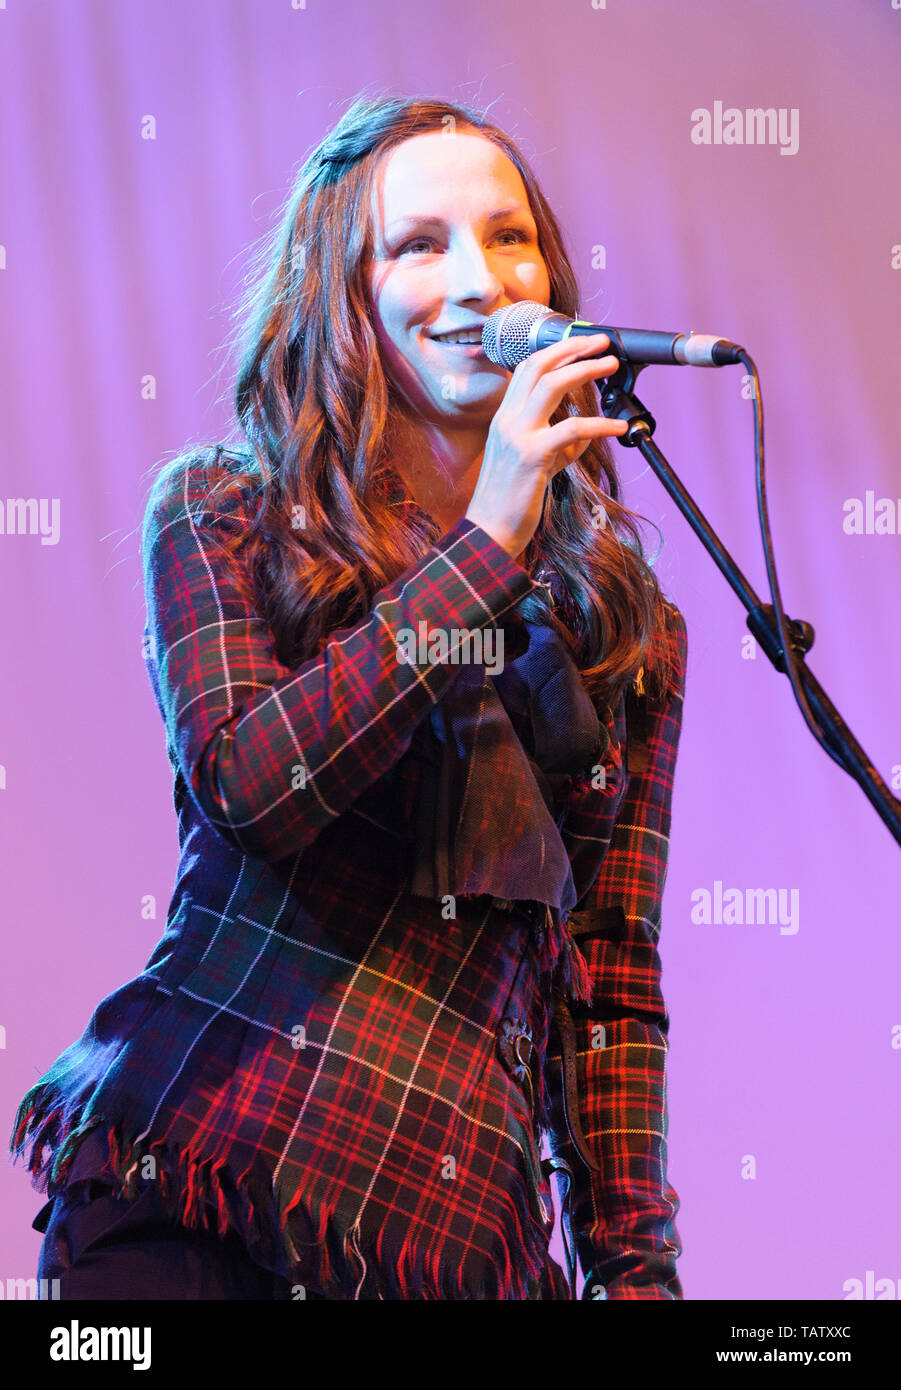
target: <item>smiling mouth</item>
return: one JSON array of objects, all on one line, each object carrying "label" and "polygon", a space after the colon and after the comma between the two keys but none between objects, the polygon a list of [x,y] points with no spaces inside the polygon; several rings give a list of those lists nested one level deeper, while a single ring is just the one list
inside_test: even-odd
[{"label": "smiling mouth", "polygon": [[482,337],[481,332],[474,330],[436,335],[432,335],[432,341],[447,345],[470,346],[482,346]]}]

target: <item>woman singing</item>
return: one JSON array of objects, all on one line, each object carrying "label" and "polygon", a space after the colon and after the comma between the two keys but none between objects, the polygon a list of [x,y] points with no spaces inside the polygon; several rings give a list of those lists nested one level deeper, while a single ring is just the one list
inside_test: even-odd
[{"label": "woman singing", "polygon": [[[657,950],[685,672],[685,623],[661,593],[621,493],[608,439],[626,427],[598,415],[596,386],[619,366],[604,335],[549,345],[506,372],[480,350],[482,324],[496,310],[527,299],[576,317],[578,291],[556,219],[516,144],[476,110],[432,99],[357,100],[303,166],[279,227],[249,284],[238,338],[237,439],[185,452],[155,475],[143,523],[148,667],[172,762],[181,858],[165,931],[142,972],[99,1004],[87,1028],[22,1100],[11,1143],[49,1199],[34,1223],[44,1234],[39,1271],[66,1299],[575,1299],[578,1260],[585,1299],[680,1299],[678,1198],[667,1178],[666,1015]],[[550,1258],[553,1170],[561,1184],[567,1271]]]}]

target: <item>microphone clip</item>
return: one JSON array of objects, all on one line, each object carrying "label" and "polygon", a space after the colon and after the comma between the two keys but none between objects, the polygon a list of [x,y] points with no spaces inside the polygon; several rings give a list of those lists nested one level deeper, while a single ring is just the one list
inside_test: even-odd
[{"label": "microphone clip", "polygon": [[[646,364],[633,362],[627,358],[620,358],[620,365],[616,372],[596,384],[599,390],[601,409],[604,416],[611,419],[625,420],[629,427],[625,435],[615,437],[625,447],[637,447],[642,440],[650,438],[656,429],[656,421],[652,414],[632,392],[638,374]],[[611,341],[611,349],[615,351],[615,345]]]}]

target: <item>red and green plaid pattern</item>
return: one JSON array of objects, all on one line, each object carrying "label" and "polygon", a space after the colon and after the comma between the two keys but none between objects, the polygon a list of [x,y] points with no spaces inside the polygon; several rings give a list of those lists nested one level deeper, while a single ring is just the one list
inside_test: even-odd
[{"label": "red and green plaid pattern", "polygon": [[[662,710],[648,712],[646,768],[632,773],[597,880],[569,918],[570,929],[588,965],[594,989],[592,1006],[572,1006],[576,1035],[576,1061],[582,1130],[601,1173],[589,1175],[574,1155],[558,1108],[551,1135],[551,1151],[567,1159],[580,1179],[573,1191],[572,1233],[586,1279],[583,1298],[599,1297],[598,1286],[604,1286],[608,1298],[657,1299],[683,1297],[675,1262],[682,1249],[675,1223],[680,1201],[667,1179],[667,1110],[665,1069],[669,1021],[661,986],[661,962],[658,947],[663,889],[666,877],[673,784],[681,724],[687,651],[685,622],[680,612],[671,610],[679,654],[680,685]],[[591,835],[593,818],[590,802],[578,802],[567,819],[570,832]],[[559,1099],[561,1057],[559,1048],[550,1048],[546,1062],[548,1090]]]},{"label": "red and green plaid pattern", "polygon": [[[149,669],[172,759],[181,859],[164,933],[142,973],[99,1004],[87,1028],[22,1100],[13,1137],[13,1152],[28,1155],[36,1187],[49,1193],[91,1170],[98,1140],[124,1193],[158,1181],[182,1221],[238,1230],[259,1262],[331,1298],[517,1299],[567,1296],[565,1279],[547,1253],[553,1220],[548,1181],[540,1166],[536,1110],[497,1046],[503,1020],[521,1019],[545,1053],[551,1022],[546,977],[539,976],[529,911],[487,898],[458,898],[453,910],[407,892],[403,786],[390,776],[422,720],[462,668],[397,662],[396,633],[401,627],[472,629],[498,622],[534,583],[483,530],[462,519],[401,577],[378,593],[364,622],[331,633],[322,654],[290,670],[280,664],[247,580],[211,541],[216,528],[242,525],[247,497],[238,493],[203,516],[210,480],[201,467],[151,496],[144,529]],[[629,776],[623,764],[624,702],[610,721],[605,788],[576,778],[564,832],[582,900],[574,925],[611,903],[625,912],[624,940],[584,939],[595,994],[591,1014],[607,1026],[607,1048],[590,1050],[590,1016],[578,1017],[581,1126],[605,1163],[601,1178],[573,1162],[575,1234],[584,1271],[612,1297],[679,1297],[674,1195],[665,1180],[664,1014],[656,946],[681,698],[652,724],[648,771]],[[554,1104],[558,1086],[552,1047],[537,1089]],[[566,1131],[556,1128],[551,1141],[565,1152]]]}]

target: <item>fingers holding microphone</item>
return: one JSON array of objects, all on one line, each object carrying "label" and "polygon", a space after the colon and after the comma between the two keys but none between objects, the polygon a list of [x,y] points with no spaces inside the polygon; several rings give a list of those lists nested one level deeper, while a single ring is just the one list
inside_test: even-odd
[{"label": "fingers holding microphone", "polygon": [[610,343],[606,333],[562,340],[536,352],[517,365],[489,429],[480,474],[466,516],[493,537],[514,559],[521,554],[534,534],[540,517],[547,484],[553,475],[579,458],[593,438],[618,437],[626,432],[627,423],[600,416],[573,415],[551,426],[547,421],[567,394],[593,381],[615,373],[620,363],[614,355],[596,356]]}]

